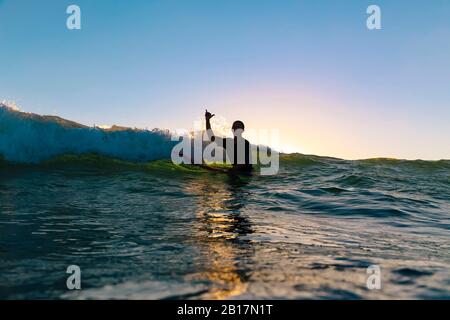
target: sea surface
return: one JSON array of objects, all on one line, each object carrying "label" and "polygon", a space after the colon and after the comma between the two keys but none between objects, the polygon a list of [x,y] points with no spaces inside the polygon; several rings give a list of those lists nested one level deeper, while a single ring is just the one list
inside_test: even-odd
[{"label": "sea surface", "polygon": [[[224,174],[190,166],[177,166],[166,160],[138,164],[96,155],[67,156],[37,164],[0,161],[0,299],[314,299],[450,299],[450,161],[407,161],[387,159],[348,161],[331,158],[292,154],[281,156],[279,174],[272,176],[241,176]],[[67,290],[67,267],[75,264],[81,268],[81,291]],[[380,267],[381,289],[367,289],[367,268],[373,264]]]}]

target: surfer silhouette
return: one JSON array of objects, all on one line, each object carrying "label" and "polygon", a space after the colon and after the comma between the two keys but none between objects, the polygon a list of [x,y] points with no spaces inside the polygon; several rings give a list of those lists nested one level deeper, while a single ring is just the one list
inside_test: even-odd
[{"label": "surfer silhouette", "polygon": [[220,138],[215,136],[211,128],[210,119],[216,115],[205,110],[206,130],[208,136],[211,142],[214,142],[225,150],[225,155],[232,166],[231,172],[251,173],[253,168],[251,162],[251,150],[249,141],[241,136],[245,129],[245,126],[243,122],[239,120],[234,122],[232,126],[233,138]]}]

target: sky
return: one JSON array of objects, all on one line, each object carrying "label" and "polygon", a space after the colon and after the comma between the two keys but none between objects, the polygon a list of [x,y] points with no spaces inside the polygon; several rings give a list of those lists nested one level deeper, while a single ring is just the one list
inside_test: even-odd
[{"label": "sky", "polygon": [[[0,100],[15,101],[24,111],[42,114],[52,114],[88,125],[115,124],[142,128],[192,129],[194,121],[201,119],[205,108],[229,122],[240,119],[251,129],[279,130],[281,151],[303,153],[352,159],[383,157],[410,159],[450,159],[450,1],[442,0],[425,1],[305,0],[84,0],[0,0]],[[369,30],[366,26],[367,6],[377,4],[381,10],[382,30]],[[66,8],[73,3],[81,8],[81,30],[68,30]]]}]

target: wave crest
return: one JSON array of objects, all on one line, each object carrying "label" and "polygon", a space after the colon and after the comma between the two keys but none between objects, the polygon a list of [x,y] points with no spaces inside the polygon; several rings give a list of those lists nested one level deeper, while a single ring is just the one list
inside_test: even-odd
[{"label": "wave crest", "polygon": [[122,160],[136,162],[146,162],[161,159],[169,159],[172,149],[176,142],[171,141],[170,132],[156,129],[151,131],[117,127],[112,130],[106,130],[86,126],[54,116],[41,116],[29,113],[25,113],[14,110],[4,104],[0,103],[0,153],[5,161],[21,163],[38,163],[59,156],[69,154],[77,155],[93,153]]}]

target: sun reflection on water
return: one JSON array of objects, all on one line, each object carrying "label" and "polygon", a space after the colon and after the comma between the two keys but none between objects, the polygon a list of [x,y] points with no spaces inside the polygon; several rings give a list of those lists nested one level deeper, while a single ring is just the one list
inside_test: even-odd
[{"label": "sun reflection on water", "polygon": [[252,233],[250,221],[243,215],[244,207],[243,197],[246,195],[245,186],[247,182],[238,177],[227,177],[223,179],[198,179],[187,187],[187,192],[197,197],[197,207],[196,214],[198,223],[195,230],[194,238],[199,248],[206,257],[203,261],[207,265],[197,270],[203,270],[190,276],[192,280],[207,281],[212,283],[209,291],[205,294],[204,299],[225,299],[240,295],[246,292],[248,285],[246,271],[239,266],[243,258],[252,254],[251,245],[244,239],[245,235]]}]

